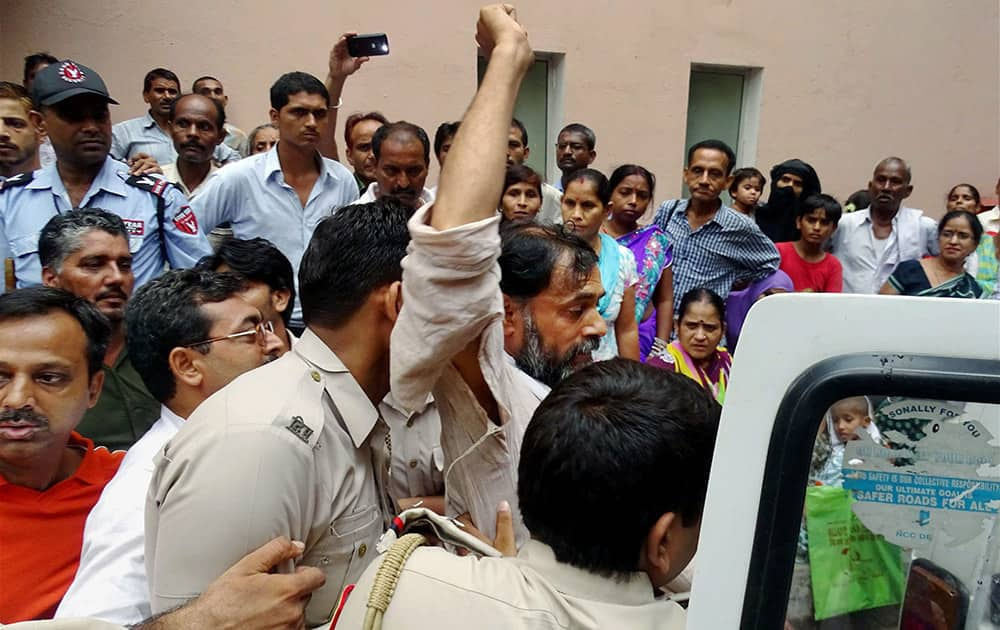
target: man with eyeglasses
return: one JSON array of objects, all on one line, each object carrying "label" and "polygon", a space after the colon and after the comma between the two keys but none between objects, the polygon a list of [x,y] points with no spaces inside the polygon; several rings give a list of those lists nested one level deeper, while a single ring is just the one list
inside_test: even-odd
[{"label": "man with eyeglasses", "polygon": [[96,405],[88,410],[77,429],[82,435],[111,450],[127,449],[147,431],[159,417],[159,405],[150,394],[134,368],[126,346],[125,309],[134,288],[133,260],[127,226],[119,216],[99,209],[85,208],[56,215],[47,222],[37,238],[43,285],[66,290],[93,303],[111,323],[111,336],[103,362],[104,386]]},{"label": "man with eyeglasses", "polygon": [[110,482],[85,523],[80,566],[75,579],[56,613],[56,617],[92,617],[122,625],[138,623],[151,616],[144,552],[144,511],[146,494],[154,467],[154,459],[199,404],[238,376],[263,364],[282,345],[269,323],[263,321],[260,312],[241,297],[247,282],[237,274],[177,269],[167,273],[138,290],[126,313],[126,321],[129,331],[128,349],[136,368],[150,392],[162,405],[158,422],[128,452],[117,475]]}]

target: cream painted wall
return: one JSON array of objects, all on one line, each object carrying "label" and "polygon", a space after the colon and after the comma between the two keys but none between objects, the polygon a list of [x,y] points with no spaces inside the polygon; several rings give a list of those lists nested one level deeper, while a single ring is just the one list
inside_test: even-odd
[{"label": "cream painted wall", "polygon": [[[1000,3],[994,0],[845,0],[838,2],[802,2],[795,0],[679,0],[623,3],[594,0],[535,0],[518,8],[536,50],[565,53],[565,122],[584,121],[598,133],[598,167],[607,171],[628,160],[646,165],[660,176],[659,200],[679,193],[690,64],[697,63],[764,67],[757,164],[763,171],[786,157],[801,157],[817,167],[826,190],[842,199],[866,183],[876,160],[897,153],[913,163],[915,191],[909,204],[939,215],[949,186],[967,180],[990,196],[1000,170]],[[220,76],[230,96],[230,118],[245,130],[267,119],[267,87],[283,71],[298,69],[324,76],[327,50],[342,30],[387,31],[393,54],[370,62],[346,87],[341,119],[354,110],[374,109],[418,123],[431,133],[441,120],[460,118],[476,84],[474,34],[477,0],[421,2],[300,0],[296,2],[189,0],[150,3],[121,0],[0,0],[0,77],[19,80],[23,55],[43,48],[98,69],[122,105],[112,110],[115,121],[142,114],[141,81],[146,70],[163,64],[178,73],[186,85],[201,73]]]}]

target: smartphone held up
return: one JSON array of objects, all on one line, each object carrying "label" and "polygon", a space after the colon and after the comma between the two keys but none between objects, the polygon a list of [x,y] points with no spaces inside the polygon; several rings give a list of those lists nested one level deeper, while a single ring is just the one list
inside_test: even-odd
[{"label": "smartphone held up", "polygon": [[353,57],[380,56],[389,55],[389,44],[388,39],[385,33],[373,33],[369,34],[360,34],[347,38],[347,47],[349,55]]}]

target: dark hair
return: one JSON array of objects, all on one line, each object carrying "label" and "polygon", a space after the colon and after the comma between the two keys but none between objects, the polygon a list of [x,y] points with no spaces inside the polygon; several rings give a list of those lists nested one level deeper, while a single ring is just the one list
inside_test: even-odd
[{"label": "dark hair", "polygon": [[556,265],[569,257],[569,269],[578,284],[583,282],[590,274],[597,263],[598,255],[588,243],[562,226],[518,223],[504,223],[501,227],[502,250],[498,261],[501,271],[500,287],[503,294],[518,300],[528,300],[538,295],[550,286]]},{"label": "dark hair", "polygon": [[512,164],[507,167],[505,174],[503,189],[503,193],[512,186],[519,183],[527,183],[533,185],[537,190],[540,196],[542,195],[542,181],[540,175],[528,166],[521,164]]},{"label": "dark hair", "polygon": [[398,121],[381,126],[373,135],[372,140],[372,151],[377,162],[380,157],[382,143],[391,137],[401,141],[409,140],[415,138],[419,140],[423,148],[423,156],[426,164],[430,165],[430,142],[426,133],[422,128],[417,125],[404,121]]},{"label": "dark hair", "polygon": [[216,121],[217,131],[223,131],[226,120],[225,108],[218,102],[212,99],[196,93],[183,94],[179,96],[170,103],[169,116],[168,121],[174,121],[176,109],[182,99],[196,96],[202,98],[207,98],[213,105],[216,111]]},{"label": "dark hair", "polygon": [[682,296],[677,312],[678,314],[678,319],[682,319],[691,305],[697,303],[708,303],[716,309],[719,315],[720,322],[724,323],[726,320],[726,314],[725,301],[716,293],[708,288],[698,287],[690,290]]},{"label": "dark hair", "polygon": [[954,210],[948,212],[943,216],[938,225],[938,235],[940,236],[948,222],[956,218],[965,218],[968,223],[973,233],[974,242],[978,244],[981,240],[984,232],[984,228],[976,216],[970,212],[963,210]]},{"label": "dark hair", "polygon": [[735,153],[731,147],[723,141],[715,139],[711,139],[698,142],[690,147],[687,154],[687,164],[689,167],[697,150],[713,150],[722,152],[726,155],[728,163],[726,173],[727,177],[733,170],[735,165],[736,157]]},{"label": "dark hair", "polygon": [[436,156],[439,154],[443,145],[446,140],[455,136],[460,125],[460,121],[455,121],[451,122],[442,122],[437,128],[433,143],[433,149]]},{"label": "dark hair", "polygon": [[87,233],[93,230],[100,230],[129,242],[129,234],[121,218],[117,215],[98,208],[78,208],[67,212],[53,216],[41,230],[38,241],[38,253],[41,265],[49,268],[57,273],[66,257],[80,249],[80,239]]},{"label": "dark hair", "polygon": [[870,207],[871,203],[871,195],[867,189],[863,189],[857,191],[850,195],[846,201],[846,205],[851,206],[855,210],[859,210]]},{"label": "dark hair", "polygon": [[222,85],[222,82],[217,78],[213,76],[209,75],[205,75],[197,78],[192,82],[191,92],[195,92],[197,84],[202,81],[207,80],[211,80],[216,82]]},{"label": "dark hair", "polygon": [[583,124],[577,123],[573,123],[567,125],[561,129],[558,135],[562,135],[564,133],[577,133],[584,136],[588,150],[593,151],[596,145],[596,136],[593,130]]},{"label": "dark hair", "polygon": [[606,205],[610,201],[611,189],[607,177],[598,170],[590,168],[584,168],[572,172],[565,180],[565,187],[568,189],[569,184],[575,181],[582,180],[591,183],[595,187],[597,195],[601,202]]},{"label": "dark hair", "polygon": [[375,111],[364,113],[357,112],[352,114],[345,120],[344,131],[345,144],[349,149],[352,148],[351,135],[354,127],[359,123],[366,120],[374,120],[384,125],[389,124],[388,119],[382,113]]},{"label": "dark hair", "polygon": [[179,91],[181,83],[179,79],[175,73],[165,68],[155,68],[147,72],[144,78],[143,89],[143,93],[149,92],[155,79],[162,79],[175,82]]},{"label": "dark hair", "polygon": [[269,241],[263,238],[244,239],[226,238],[221,242],[217,251],[213,254],[203,257],[194,268],[201,270],[216,271],[223,265],[250,281],[264,283],[273,291],[288,290],[290,294],[289,305],[282,314],[285,325],[289,324],[293,309],[296,293],[294,282],[294,270],[286,256]]},{"label": "dark hair", "polygon": [[760,179],[762,191],[766,184],[767,180],[763,173],[755,167],[742,167],[732,172],[733,180],[729,190],[730,194],[735,194],[740,184],[745,180],[752,178]]},{"label": "dark hair", "polygon": [[[129,358],[149,392],[157,401],[164,403],[176,394],[176,384],[169,363],[169,354],[173,349],[204,341],[211,336],[212,321],[201,311],[202,304],[222,302],[237,295],[246,288],[245,280],[237,274],[191,269],[179,269],[168,271],[138,289],[126,307],[127,347]],[[192,347],[204,354],[211,352],[211,343]]]},{"label": "dark hair", "polygon": [[319,79],[312,75],[301,71],[295,71],[282,74],[270,88],[270,103],[272,108],[280,111],[289,101],[291,95],[303,92],[322,96],[329,106],[329,95],[325,86]]},{"label": "dark hair", "polygon": [[966,183],[962,183],[952,187],[949,192],[947,196],[948,199],[956,190],[956,189],[964,187],[969,189],[972,196],[976,202],[977,206],[981,204],[981,197],[980,193],[976,187],[970,184]]},{"label": "dark hair", "polygon": [[58,59],[47,52],[40,52],[27,55],[24,57],[23,80],[23,84],[27,84],[31,73],[38,65],[45,64],[49,65],[58,63]]},{"label": "dark hair", "polygon": [[556,560],[609,578],[639,571],[640,554],[651,528],[664,513],[675,513],[685,527],[695,526],[702,517],[721,407],[688,377],[618,358],[586,366],[560,382],[537,408],[524,434],[518,471],[518,498],[524,522],[533,537],[552,548]]},{"label": "dark hair", "polygon": [[88,375],[92,376],[101,371],[111,332],[110,322],[96,307],[87,300],[76,296],[65,290],[48,287],[37,286],[13,291],[0,296],[0,323],[32,317],[46,316],[55,311],[62,311],[74,318],[80,325],[87,339],[86,355]]},{"label": "dark hair", "polygon": [[618,167],[614,170],[609,178],[608,185],[610,200],[610,195],[625,178],[633,175],[643,177],[650,189],[650,199],[655,193],[656,178],[654,174],[647,169],[639,165],[631,164],[625,164]]},{"label": "dark hair", "polygon": [[511,124],[511,128],[517,128],[522,136],[521,140],[523,145],[528,148],[528,134],[525,126],[520,120],[516,118],[512,118]]},{"label": "dark hair", "polygon": [[843,210],[839,202],[832,196],[822,193],[808,195],[797,208],[796,217],[801,217],[811,213],[815,210],[820,209],[824,211],[827,220],[829,221],[836,227],[842,215]]},{"label": "dark hair", "polygon": [[373,202],[346,206],[318,224],[301,261],[299,272],[299,291],[303,317],[306,324],[314,323],[326,326],[339,326],[355,314],[374,289],[402,279],[401,263],[410,239],[407,222],[414,211],[388,196]]}]

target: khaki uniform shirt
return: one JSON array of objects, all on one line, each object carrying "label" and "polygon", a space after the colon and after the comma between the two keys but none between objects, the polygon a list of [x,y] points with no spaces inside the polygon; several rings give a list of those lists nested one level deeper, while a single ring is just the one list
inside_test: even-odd
[{"label": "khaki uniform shirt", "polygon": [[406,412],[390,393],[379,406],[379,410],[389,427],[392,446],[392,470],[389,493],[395,501],[412,497],[444,495],[444,479],[443,474],[444,456],[440,444],[441,423],[437,408],[432,398],[428,398],[425,405],[412,412]]},{"label": "khaki uniform shirt", "polygon": [[[657,598],[646,573],[633,573],[623,580],[604,577],[557,561],[550,547],[532,539],[523,546],[517,558],[483,558],[454,556],[439,548],[419,547],[407,561],[382,622],[383,630],[424,627],[446,630],[456,629],[505,630],[516,628],[575,630],[613,628],[683,630],[687,613],[675,602]],[[373,564],[365,573],[348,599],[337,623],[337,629],[361,628],[378,564]]]},{"label": "khaki uniform shirt", "polygon": [[[305,553],[296,563],[319,568],[326,574],[326,585],[313,593],[305,613],[308,627],[328,622],[345,585],[355,582],[375,555],[375,543],[395,510],[383,489],[387,487],[389,468],[387,426],[341,360],[308,329],[292,349],[278,360],[244,374],[201,404],[174,438],[158,453],[146,503],[145,554],[153,614],[165,611],[191,599],[245,555],[279,534],[305,543]],[[281,571],[293,571],[290,561]]]},{"label": "khaki uniform shirt", "polygon": [[[403,307],[391,336],[391,391],[404,409],[415,409],[424,403],[431,389],[441,417],[441,444],[445,458],[445,494],[449,516],[469,512],[476,526],[490,539],[495,537],[496,508],[502,499],[511,503],[518,546],[528,539],[517,505],[517,470],[523,434],[536,407],[547,394],[549,389],[516,368],[504,350],[503,303],[500,287],[498,216],[440,232],[428,226],[429,206],[423,206],[410,221],[411,244],[403,261]],[[479,363],[487,383],[499,406],[501,425],[492,423],[450,360],[476,338],[480,339]]]}]

